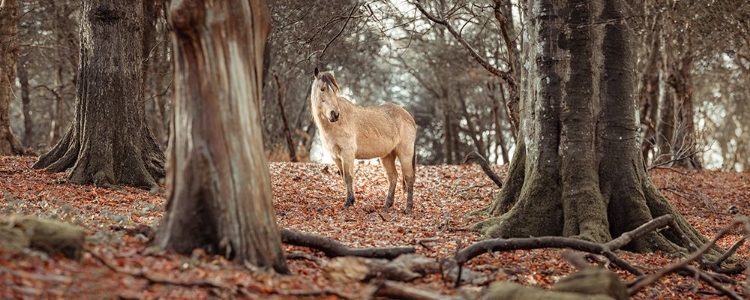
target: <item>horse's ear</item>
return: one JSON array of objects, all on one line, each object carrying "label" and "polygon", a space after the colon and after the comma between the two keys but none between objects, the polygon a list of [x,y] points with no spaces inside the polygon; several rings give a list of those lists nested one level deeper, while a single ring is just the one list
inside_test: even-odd
[{"label": "horse's ear", "polygon": [[320,73],[318,68],[316,67],[315,66],[314,73],[314,77],[317,78],[318,78]]},{"label": "horse's ear", "polygon": [[329,72],[333,78],[334,77],[335,77],[334,71],[332,70],[330,70]]}]

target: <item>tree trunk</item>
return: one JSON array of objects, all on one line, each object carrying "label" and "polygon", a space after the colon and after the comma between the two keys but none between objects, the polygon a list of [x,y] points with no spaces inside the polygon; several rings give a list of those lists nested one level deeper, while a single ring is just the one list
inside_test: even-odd
[{"label": "tree trunk", "polygon": [[492,109],[495,125],[496,148],[500,148],[499,149],[501,153],[502,163],[505,164],[509,163],[509,155],[508,150],[506,146],[502,128],[502,120],[501,116],[503,112],[503,104],[505,101],[505,93],[501,82],[496,85],[499,89],[499,98],[495,92],[495,84],[489,83],[488,86],[490,98],[492,101]]},{"label": "tree trunk", "polygon": [[[490,210],[494,217],[474,225],[475,229],[491,237],[565,236],[597,242],[605,242],[654,218],[666,214],[672,214],[680,228],[697,245],[706,241],[653,186],[643,166],[637,137],[635,64],[628,21],[611,23],[607,20],[623,20],[623,0],[572,0],[566,1],[538,0],[529,5],[525,60],[529,64],[522,77],[523,106],[519,139],[506,182]],[[638,251],[672,251],[683,242],[673,229],[645,236],[632,242],[628,248]]]},{"label": "tree trunk", "polygon": [[24,155],[24,150],[23,146],[13,133],[10,123],[10,103],[14,97],[13,87],[15,86],[16,78],[16,65],[19,51],[16,33],[19,8],[17,0],[5,0],[0,3],[0,112],[0,156],[11,155]]},{"label": "tree trunk", "polygon": [[693,57],[688,55],[682,58],[677,66],[672,71],[670,85],[675,89],[675,125],[676,123],[674,142],[672,149],[672,155],[675,160],[675,165],[692,169],[701,169],[702,165],[696,147],[696,134],[694,124],[693,99],[693,88],[691,71],[692,71]]},{"label": "tree trunk", "polygon": [[649,50],[649,58],[642,76],[643,76],[640,93],[640,117],[643,136],[641,140],[641,153],[645,164],[648,165],[649,159],[649,155],[652,151],[656,143],[656,125],[658,121],[659,95],[659,72],[661,68],[660,31],[660,27],[657,23],[654,30],[649,35],[651,43]]},{"label": "tree trunk", "polygon": [[284,104],[285,92],[285,88],[281,84],[276,74],[274,74],[274,80],[276,84],[277,90],[277,99],[283,124],[283,128],[289,154],[290,160],[292,162],[298,162],[296,151],[296,144],[293,140],[290,129],[285,110]]},{"label": "tree trunk", "polygon": [[171,26],[175,62],[172,131],[168,156],[170,166],[167,177],[168,195],[165,217],[155,239],[156,245],[187,254],[197,248],[203,248],[212,253],[220,253],[239,262],[247,261],[259,267],[268,267],[288,274],[272,202],[271,183],[263,146],[261,120],[261,99],[263,48],[270,29],[270,14],[264,1],[185,0],[171,3],[167,14]]},{"label": "tree trunk", "polygon": [[445,160],[444,160],[446,164],[451,165],[455,163],[454,156],[454,152],[457,151],[454,147],[454,138],[455,138],[453,133],[454,129],[453,125],[451,121],[449,101],[445,97],[447,93],[443,93],[443,98],[441,98],[442,105],[443,119],[444,152]]},{"label": "tree trunk", "polygon": [[[656,132],[656,146],[657,152],[654,157],[654,164],[663,164],[672,160],[672,146],[675,128],[674,107],[674,95],[671,89],[667,83],[668,82],[669,72],[667,71],[671,57],[667,49],[663,49],[661,54],[662,58],[662,63],[663,69],[659,72],[660,76],[659,81],[664,93],[663,97],[660,102]],[[663,45],[667,45],[666,41],[662,40]],[[662,39],[667,39],[667,36],[662,36]]]},{"label": "tree trunk", "polygon": [[57,172],[70,170],[67,177],[70,182],[81,184],[92,183],[103,186],[121,184],[149,188],[156,186],[156,181],[164,175],[164,154],[147,126],[141,86],[142,51],[132,51],[132,45],[143,42],[143,4],[133,5],[132,1],[86,0],[82,4],[80,34],[81,40],[75,120],[58,144],[35,163],[34,168]]},{"label": "tree trunk", "polygon": [[20,85],[20,90],[22,105],[22,110],[24,118],[24,126],[23,145],[26,147],[32,147],[33,135],[33,124],[31,106],[29,94],[29,80],[28,71],[25,64],[27,60],[25,55],[19,57],[17,70],[18,72],[18,78]]}]

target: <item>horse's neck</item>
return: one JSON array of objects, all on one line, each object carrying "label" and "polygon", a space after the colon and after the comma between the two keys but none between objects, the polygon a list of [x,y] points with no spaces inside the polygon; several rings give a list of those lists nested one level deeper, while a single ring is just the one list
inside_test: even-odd
[{"label": "horse's neck", "polygon": [[358,106],[350,101],[346,98],[341,96],[338,96],[338,100],[339,100],[341,104],[340,107],[343,111],[343,109],[350,110],[355,110],[359,107]]}]

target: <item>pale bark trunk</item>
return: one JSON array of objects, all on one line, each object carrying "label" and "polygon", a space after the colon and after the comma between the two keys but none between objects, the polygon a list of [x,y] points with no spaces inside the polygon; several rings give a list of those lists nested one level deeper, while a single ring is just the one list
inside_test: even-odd
[{"label": "pale bark trunk", "polygon": [[143,8],[142,4],[132,5],[132,1],[85,0],[81,12],[79,81],[77,93],[75,120],[58,144],[35,163],[34,168],[43,168],[54,173],[69,170],[68,181],[80,184],[92,183],[103,186],[122,184],[147,188],[156,187],[156,181],[164,175],[164,155],[147,126],[141,86],[141,75],[142,51],[132,51],[132,44],[143,43]]},{"label": "pale bark trunk", "polygon": [[649,160],[649,156],[656,144],[656,129],[658,117],[659,99],[659,71],[662,66],[660,44],[660,26],[657,24],[654,31],[650,33],[651,44],[649,48],[649,57],[644,70],[640,93],[640,114],[643,136],[641,142],[641,153],[645,164],[648,165]]},{"label": "pale bark trunk", "polygon": [[203,248],[212,253],[220,253],[241,263],[246,261],[260,267],[272,268],[281,273],[288,273],[272,203],[271,182],[262,140],[261,113],[263,48],[270,29],[269,11],[264,1],[249,0],[215,1],[186,0],[179,2],[172,2],[168,12],[175,59],[172,131],[168,156],[170,166],[167,175],[168,197],[165,217],[155,239],[156,245],[187,254],[197,248]]},{"label": "pale bark trunk", "polygon": [[13,87],[15,86],[16,78],[16,65],[19,51],[16,32],[18,28],[16,24],[18,16],[19,8],[17,0],[4,0],[0,9],[0,156],[7,155],[24,155],[24,149],[21,143],[13,133],[10,123],[10,103],[14,97]]},{"label": "pale bark trunk", "polygon": [[[489,210],[493,217],[474,225],[475,229],[490,237],[566,236],[597,242],[605,242],[654,218],[666,214],[673,215],[678,225],[693,243],[701,244],[706,241],[657,190],[650,181],[643,165],[637,136],[635,67],[630,32],[627,22],[609,22],[605,20],[622,20],[623,1],[613,0],[572,0],[566,1],[538,0],[529,6],[528,36],[525,60],[529,67],[522,76],[523,110],[516,154],[513,158],[505,185]],[[674,251],[675,244],[685,246],[674,230],[667,230],[658,234],[652,233],[631,243],[628,248],[638,251]]]}]

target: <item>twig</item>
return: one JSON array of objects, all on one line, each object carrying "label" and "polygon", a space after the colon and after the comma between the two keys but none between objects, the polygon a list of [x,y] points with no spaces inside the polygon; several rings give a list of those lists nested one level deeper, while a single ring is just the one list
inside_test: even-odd
[{"label": "twig", "polygon": [[692,272],[699,278],[710,285],[716,289],[724,295],[725,295],[731,299],[735,299],[739,300],[743,298],[738,295],[731,290],[718,283],[712,276],[694,267],[690,266],[683,266],[682,269]]},{"label": "twig", "polygon": [[703,245],[703,246],[686,258],[670,266],[663,268],[641,280],[628,289],[628,292],[631,296],[635,294],[641,289],[667,274],[672,273],[678,270],[686,267],[689,263],[698,259],[706,252],[712,248],[720,238],[724,236],[731,229],[737,224],[741,224],[744,220],[736,220],[728,226],[722,229],[712,241]]},{"label": "twig", "polygon": [[723,254],[718,258],[714,261],[705,264],[708,268],[717,273],[721,273],[728,274],[726,273],[734,274],[739,273],[745,270],[745,268],[743,265],[739,264],[735,267],[731,269],[725,269],[721,267],[721,264],[736,252],[745,242],[748,239],[744,237],[738,241]]},{"label": "twig", "polygon": [[358,4],[353,7],[343,25],[339,31],[325,46],[321,53],[318,57],[319,60],[322,59],[328,47],[342,34],[348,23],[351,19],[353,14],[359,6],[359,4]]},{"label": "twig", "polygon": [[319,265],[322,265],[323,261],[319,258],[307,253],[299,251],[295,252],[289,253],[286,255],[286,259],[295,260],[299,259],[304,260],[312,261]]},{"label": "twig", "polygon": [[381,258],[392,259],[402,254],[415,253],[416,249],[413,247],[399,247],[377,248],[372,248],[352,249],[337,241],[320,236],[296,232],[288,229],[280,229],[281,238],[283,243],[312,248],[323,252],[327,257],[354,256],[370,258]]},{"label": "twig", "polygon": [[499,77],[509,85],[515,85],[515,81],[508,72],[501,71],[501,70],[491,64],[476,51],[453,27],[447,20],[432,15],[426,11],[419,2],[415,2],[414,4],[421,13],[430,20],[445,27],[458,42],[466,48],[470,55],[472,57],[484,68],[491,73]]}]

